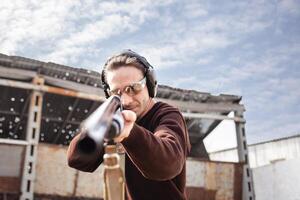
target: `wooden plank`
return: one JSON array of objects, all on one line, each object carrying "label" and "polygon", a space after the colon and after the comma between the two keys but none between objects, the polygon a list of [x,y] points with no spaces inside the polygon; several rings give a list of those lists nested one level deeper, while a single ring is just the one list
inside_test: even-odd
[{"label": "wooden plank", "polygon": [[[102,88],[92,86],[74,82],[74,81],[65,80],[44,75],[38,75],[45,79],[45,83],[62,88],[64,88],[82,92],[87,92],[87,91],[92,94],[96,94],[105,97],[104,92]],[[13,68],[0,66],[0,77],[2,77],[8,79],[26,80],[30,80],[37,76],[37,73],[33,71],[20,69]]]},{"label": "wooden plank", "polygon": [[0,144],[4,144],[15,145],[25,145],[23,146],[28,145],[28,142],[23,140],[8,139],[0,138]]},{"label": "wooden plank", "polygon": [[45,83],[48,84],[59,87],[73,90],[83,92],[87,92],[91,94],[96,94],[103,97],[105,96],[104,92],[102,88],[94,87],[95,86],[86,85],[81,83],[77,83],[73,81],[65,80],[52,77],[48,76],[43,76],[44,80],[45,78]]},{"label": "wooden plank", "polygon": [[30,80],[36,76],[37,76],[37,73],[33,71],[25,70],[21,69],[17,69],[13,68],[0,66],[0,77],[7,78],[22,80]]},{"label": "wooden plank", "polygon": [[106,99],[104,98],[106,97],[93,94],[86,93],[80,92],[74,90],[70,90],[62,88],[48,86],[42,85],[37,85],[30,83],[28,83],[17,81],[2,79],[0,77],[0,85],[11,87],[20,88],[25,89],[38,91],[47,92],[60,95],[74,97],[91,100],[98,101],[102,101],[102,102]]}]

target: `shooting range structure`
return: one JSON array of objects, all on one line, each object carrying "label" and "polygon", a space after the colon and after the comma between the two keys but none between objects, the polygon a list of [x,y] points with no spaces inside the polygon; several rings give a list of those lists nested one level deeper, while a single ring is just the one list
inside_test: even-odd
[{"label": "shooting range structure", "polygon": [[[101,84],[100,74],[95,71],[61,65],[49,62],[43,62],[23,57],[0,54],[0,155],[4,158],[0,162],[0,199],[18,199],[23,200],[42,199],[42,194],[36,191],[35,185],[39,184],[37,175],[39,155],[48,148],[52,149],[54,144],[65,149],[78,130],[79,124],[106,99]],[[196,161],[210,162],[203,141],[223,120],[231,120],[235,122],[239,163],[233,166],[237,171],[234,176],[233,199],[254,200],[255,198],[251,171],[249,167],[247,144],[245,130],[244,107],[240,102],[242,97],[233,95],[213,95],[192,90],[186,90],[159,85],[156,100],[166,102],[180,109],[185,118],[187,125],[192,148],[189,159]],[[75,200],[76,188],[66,194]],[[203,199],[217,199],[217,190],[212,197],[203,197]],[[208,163],[207,166],[216,165],[218,169],[222,163]],[[241,184],[239,185],[236,177],[241,177]],[[193,199],[193,192],[198,193],[192,190],[189,199]],[[74,179],[78,179],[79,174],[77,171]],[[227,116],[232,112],[234,113],[234,117]],[[5,163],[5,156],[7,160],[12,163]],[[13,161],[8,160],[12,154]],[[20,167],[9,167],[13,164]],[[241,167],[241,174],[237,173]],[[228,163],[223,163],[225,168]]]}]

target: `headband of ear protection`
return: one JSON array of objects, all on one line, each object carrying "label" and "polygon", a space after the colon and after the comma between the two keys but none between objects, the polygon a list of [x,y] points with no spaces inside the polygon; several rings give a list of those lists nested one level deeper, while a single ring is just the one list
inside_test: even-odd
[{"label": "headband of ear protection", "polygon": [[104,66],[101,74],[101,78],[102,84],[104,88],[104,92],[107,98],[109,97],[108,90],[110,89],[109,86],[106,81],[105,73],[105,69],[108,63],[113,57],[125,55],[125,56],[132,57],[136,58],[138,62],[144,66],[146,79],[146,85],[148,89],[149,95],[152,98],[156,96],[157,90],[157,82],[155,73],[153,68],[147,60],[142,56],[129,49],[127,49],[116,55],[115,55],[108,59]]}]

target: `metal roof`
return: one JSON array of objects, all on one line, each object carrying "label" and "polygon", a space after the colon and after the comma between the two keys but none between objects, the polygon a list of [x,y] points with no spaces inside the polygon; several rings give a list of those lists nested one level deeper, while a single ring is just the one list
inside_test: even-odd
[{"label": "metal roof", "polygon": [[[104,92],[101,84],[100,73],[93,71],[80,68],[75,68],[48,62],[43,62],[23,57],[0,54],[0,79],[3,80],[0,85],[0,138],[21,139],[25,139],[26,127],[31,90],[17,87],[2,82],[7,80],[19,83],[31,83],[34,78],[40,75],[44,80],[44,85],[76,91],[89,94],[96,94],[104,98]],[[92,112],[101,104],[101,101],[95,101],[76,97],[57,94],[49,92],[45,92],[43,98],[42,119],[40,135],[40,141],[50,143],[67,145],[77,132],[79,124]],[[157,100],[162,100],[177,106],[182,112],[199,113],[210,113],[225,116],[231,111],[244,111],[243,105],[239,104],[241,97],[233,95],[220,95],[216,96],[211,94],[192,90],[185,90],[162,85],[158,86]],[[220,122],[221,120],[187,117],[186,120],[192,145],[197,149],[205,149],[201,140],[212,131]]]},{"label": "metal roof", "polygon": [[[57,79],[64,80],[78,84],[83,85],[91,86],[97,88],[102,88],[101,82],[100,73],[95,71],[78,68],[71,67],[50,62],[43,62],[27,58],[16,56],[8,56],[4,54],[0,54],[0,67],[3,67],[17,69],[21,72],[23,69],[27,73],[22,74],[18,77],[6,77],[14,79],[14,78],[26,80],[31,81],[32,78],[37,75],[43,75],[49,77],[46,80],[50,85],[55,83],[50,81],[54,79],[49,78],[51,77]],[[210,93],[201,92],[193,90],[186,90],[177,88],[173,88],[168,86],[163,85],[159,85],[158,90],[157,97],[160,98],[176,100],[182,101],[197,102],[224,102],[233,104],[237,104],[241,101],[241,96],[231,95],[222,94],[218,96],[211,95]],[[67,87],[64,84],[63,87]]]}]

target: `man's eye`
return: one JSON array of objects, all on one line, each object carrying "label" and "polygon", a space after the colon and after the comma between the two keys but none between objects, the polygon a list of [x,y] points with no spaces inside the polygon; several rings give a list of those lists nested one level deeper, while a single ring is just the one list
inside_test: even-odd
[{"label": "man's eye", "polygon": [[124,91],[127,93],[132,93],[133,91],[133,90],[132,86],[127,86]]}]

